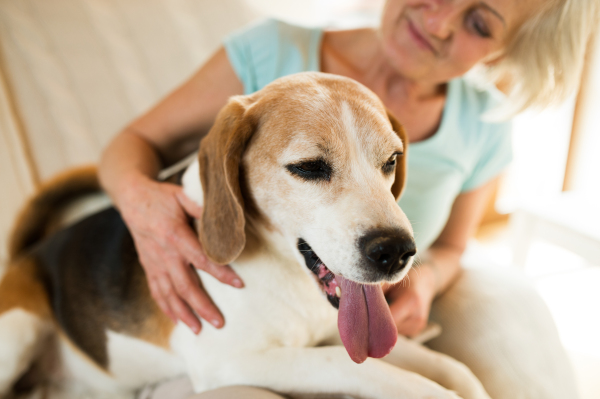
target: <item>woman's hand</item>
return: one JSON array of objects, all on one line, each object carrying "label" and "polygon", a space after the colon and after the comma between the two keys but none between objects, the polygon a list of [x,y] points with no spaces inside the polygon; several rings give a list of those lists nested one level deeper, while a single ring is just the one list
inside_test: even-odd
[{"label": "woman's hand", "polygon": [[384,286],[384,292],[390,304],[390,309],[398,330],[399,334],[410,337],[418,335],[427,325],[431,305],[436,294],[436,280],[435,271],[425,263],[424,265],[413,268],[403,280],[393,285]]},{"label": "woman's hand", "polygon": [[122,193],[118,207],[133,237],[140,261],[145,271],[152,296],[160,307],[174,322],[181,320],[197,334],[201,329],[201,323],[198,316],[208,321],[216,327],[224,326],[224,318],[203,288],[194,267],[210,274],[222,282],[238,288],[244,287],[238,275],[227,265],[217,265],[209,261],[189,223],[190,216],[200,218],[202,209],[185,195],[181,187],[167,183],[157,182],[138,174],[127,187],[126,192]]}]

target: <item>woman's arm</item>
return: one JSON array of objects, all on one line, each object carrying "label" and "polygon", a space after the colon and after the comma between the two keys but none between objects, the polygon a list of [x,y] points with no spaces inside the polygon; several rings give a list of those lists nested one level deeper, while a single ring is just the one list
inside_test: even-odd
[{"label": "woman's arm", "polygon": [[415,336],[426,326],[432,301],[447,289],[458,276],[460,272],[460,259],[466,247],[467,241],[475,232],[483,215],[487,202],[493,190],[494,180],[474,190],[460,194],[455,200],[447,223],[439,236],[429,249],[420,255],[421,263],[410,271],[405,279],[387,290],[386,296],[390,302],[390,308],[400,334],[408,336]]},{"label": "woman's arm", "polygon": [[243,87],[229,62],[224,48],[220,48],[205,65],[200,68],[192,77],[145,114],[135,120],[116,136],[104,151],[100,164],[100,177],[103,185],[114,199],[119,197],[121,181],[125,175],[141,173],[148,177],[154,178],[160,169],[170,165],[190,154],[196,149],[201,138],[208,132],[218,112],[232,95],[243,94]]},{"label": "woman's arm", "polygon": [[200,139],[208,132],[218,112],[226,103],[230,96],[243,93],[243,87],[228,60],[225,50],[221,48],[195,75],[145,114],[129,125],[117,135],[103,152],[99,167],[99,177],[104,188],[110,195],[132,233],[141,263],[145,270],[152,295],[162,310],[174,320],[182,320],[197,334],[202,326],[195,313],[220,328],[224,323],[223,317],[199,284],[197,276],[190,265],[208,272],[224,283],[239,287],[243,285],[238,276],[227,266],[214,265],[204,255],[197,238],[188,223],[189,216],[201,217],[201,209],[185,196],[180,187],[166,183],[160,183],[155,180],[159,170],[177,161],[197,149]]}]

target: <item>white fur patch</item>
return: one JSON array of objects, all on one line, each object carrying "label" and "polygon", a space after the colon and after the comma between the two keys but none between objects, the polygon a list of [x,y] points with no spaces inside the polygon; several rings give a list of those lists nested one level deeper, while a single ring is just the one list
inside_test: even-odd
[{"label": "white fur patch", "polygon": [[187,196],[197,204],[201,207],[203,204],[203,192],[200,179],[199,168],[199,163],[197,158],[186,170],[182,178],[183,191]]},{"label": "white fur patch", "polygon": [[30,363],[37,353],[39,349],[39,343],[48,330],[48,326],[37,316],[22,309],[16,308],[0,315],[0,396],[8,391],[14,383],[17,378],[29,367]]},{"label": "white fur patch", "polygon": [[86,358],[66,340],[61,339],[60,346],[60,354],[63,366],[61,389],[67,397],[116,398],[133,397],[133,392],[148,384],[177,376],[185,373],[185,368],[181,359],[166,350],[141,340],[107,330],[107,346],[109,362],[109,371],[103,370]]},{"label": "white fur patch", "polygon": [[107,332],[108,342],[109,363],[110,362],[109,370],[111,374],[117,377],[119,381],[126,381],[127,388],[137,388],[142,386],[148,384],[185,373],[185,368],[182,360],[173,353],[139,339],[134,338],[121,334],[110,331]]}]

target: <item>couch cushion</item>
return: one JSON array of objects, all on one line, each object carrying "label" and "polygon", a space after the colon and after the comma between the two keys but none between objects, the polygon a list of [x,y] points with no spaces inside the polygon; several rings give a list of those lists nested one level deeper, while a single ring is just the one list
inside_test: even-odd
[{"label": "couch cushion", "polygon": [[[0,89],[0,97],[4,96],[4,104],[0,104],[1,131],[0,137],[2,165],[0,181],[3,185],[2,206],[0,213],[0,238],[3,244],[0,255],[3,259],[7,227],[25,196],[31,192],[37,175],[43,180],[70,166],[97,161],[102,148],[123,126],[187,78],[215,51],[224,35],[255,18],[255,12],[240,0],[0,0],[0,37],[1,71],[6,78],[8,91]],[[19,132],[12,117],[15,111],[22,121],[23,132]],[[27,153],[31,155],[28,167],[25,157]]]},{"label": "couch cushion", "polygon": [[186,78],[216,49],[224,35],[252,19],[255,14],[240,0],[93,0],[0,0],[0,37],[7,74],[26,130],[36,166],[43,179],[68,166],[97,160],[101,149],[122,126],[149,107]]}]

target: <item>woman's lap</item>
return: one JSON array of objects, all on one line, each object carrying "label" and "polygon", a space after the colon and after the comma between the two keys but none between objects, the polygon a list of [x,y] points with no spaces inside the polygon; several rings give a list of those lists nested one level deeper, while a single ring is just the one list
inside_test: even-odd
[{"label": "woman's lap", "polygon": [[186,377],[180,377],[157,385],[152,387],[147,388],[137,396],[137,399],[238,399],[242,398],[247,399],[285,399],[285,398],[270,391],[254,387],[238,386],[227,387],[213,390],[199,394],[194,394],[190,380]]},{"label": "woman's lap", "polygon": [[441,325],[443,334],[426,344],[430,348],[448,355],[466,364],[480,380],[493,399],[551,399],[578,398],[577,391],[571,365],[560,341],[556,327],[547,307],[530,283],[520,273],[504,269],[489,270],[465,269],[461,276],[451,288],[433,303],[431,315],[431,320]]},{"label": "woman's lap", "polygon": [[[519,274],[513,271],[465,269],[461,276],[447,292],[435,301],[432,307],[431,319],[442,326],[443,334],[426,344],[431,348],[448,355],[466,364],[481,381],[493,399],[574,399],[578,397],[570,363],[560,342],[556,328],[547,307],[531,285]],[[270,391],[247,387],[230,387],[192,396],[163,396],[160,385],[155,393],[142,399],[222,399],[237,398],[268,399],[284,399]],[[189,384],[189,380],[178,384]]]}]

